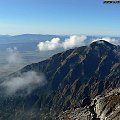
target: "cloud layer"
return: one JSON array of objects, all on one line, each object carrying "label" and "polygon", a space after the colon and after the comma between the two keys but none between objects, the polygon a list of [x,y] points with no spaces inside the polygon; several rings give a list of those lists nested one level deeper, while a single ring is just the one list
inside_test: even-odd
[{"label": "cloud layer", "polygon": [[116,45],[119,45],[120,44],[120,40],[118,39],[108,37],[98,38],[90,39],[86,36],[82,35],[80,36],[74,35],[72,36],[71,36],[63,41],[60,40],[60,38],[53,38],[52,40],[43,42],[40,42],[37,46],[40,51],[48,51],[58,49],[58,48],[67,49],[78,47],[86,45],[88,45],[93,42],[96,41],[100,40],[104,40]]},{"label": "cloud layer", "polygon": [[32,71],[28,71],[28,72],[23,73],[18,77],[14,77],[6,80],[1,83],[0,86],[1,86],[5,89],[5,93],[8,95],[12,95],[16,93],[17,91],[22,90],[26,90],[24,91],[28,94],[37,87],[40,86],[38,87],[45,85],[46,83],[46,82],[45,78],[43,74],[38,75],[36,72]]},{"label": "cloud layer", "polygon": [[79,36],[73,35],[75,36],[70,36],[70,38],[66,39],[64,40],[66,41],[61,41],[60,38],[54,38],[50,41],[41,42],[37,45],[40,51],[45,51],[54,50],[58,48],[60,48],[67,49],[81,46],[85,45],[85,39],[88,37],[84,36]]}]

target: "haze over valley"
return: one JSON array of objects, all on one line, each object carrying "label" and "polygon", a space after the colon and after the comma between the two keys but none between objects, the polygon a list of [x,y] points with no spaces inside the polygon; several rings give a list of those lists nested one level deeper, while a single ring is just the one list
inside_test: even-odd
[{"label": "haze over valley", "polygon": [[[98,39],[104,39],[114,44],[119,44],[119,37],[107,37],[103,36],[100,37],[96,36],[74,35],[70,36],[64,35],[65,36],[55,35],[50,35],[32,34],[24,34],[22,35],[11,36],[9,35],[1,35],[0,38],[0,63],[1,67],[0,72],[1,77],[7,74],[9,74],[18,70],[26,65],[37,62],[39,62],[48,58],[55,54],[66,50],[69,49],[86,45],[88,45],[93,41],[97,40]],[[53,46],[52,47],[52,48],[49,47]],[[47,41],[49,42],[46,42]]]}]

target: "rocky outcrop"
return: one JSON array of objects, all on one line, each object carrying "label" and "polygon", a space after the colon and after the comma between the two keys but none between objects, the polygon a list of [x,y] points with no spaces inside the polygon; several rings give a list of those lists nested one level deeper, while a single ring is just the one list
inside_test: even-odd
[{"label": "rocky outcrop", "polygon": [[90,105],[86,104],[87,105],[83,107],[85,108],[80,108],[68,110],[59,114],[58,119],[61,120],[119,120],[120,118],[120,88],[113,90],[109,92],[106,92],[104,95],[100,96],[100,95],[95,97],[92,101]]},{"label": "rocky outcrop", "polygon": [[97,96],[95,99],[97,100],[96,105],[96,112],[98,117],[102,120],[119,120],[120,118],[120,88],[113,90],[108,93],[108,92],[104,94],[106,95],[101,96]]}]

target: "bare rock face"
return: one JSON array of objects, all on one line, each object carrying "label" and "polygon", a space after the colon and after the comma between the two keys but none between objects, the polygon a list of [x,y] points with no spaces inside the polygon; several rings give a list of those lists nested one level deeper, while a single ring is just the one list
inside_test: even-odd
[{"label": "bare rock face", "polygon": [[96,105],[96,112],[98,117],[102,120],[119,120],[120,118],[120,88],[113,90],[111,92],[104,94],[106,95],[99,97],[101,96],[96,97],[97,100]]},{"label": "bare rock face", "polygon": [[120,88],[113,90],[109,92],[107,92],[103,95],[96,96],[94,100],[93,99],[90,105],[87,105],[82,108],[72,109],[61,113],[58,117],[59,120],[120,120]]},{"label": "bare rock face", "polygon": [[85,108],[81,109],[83,108],[76,108],[78,109],[74,109],[66,111],[61,113],[56,120],[58,119],[59,120],[90,120],[91,116],[91,114],[89,110],[90,109]]},{"label": "bare rock face", "polygon": [[[86,98],[84,99],[82,104],[84,105],[81,105],[85,107],[83,107],[74,109],[68,110],[59,114],[58,118],[55,119],[58,120],[56,119],[60,120],[99,120],[101,119],[97,117],[97,114],[95,109],[96,107],[96,100],[94,100],[90,103],[92,104],[89,104],[90,102],[89,98]],[[88,101],[88,105],[87,103]]]}]

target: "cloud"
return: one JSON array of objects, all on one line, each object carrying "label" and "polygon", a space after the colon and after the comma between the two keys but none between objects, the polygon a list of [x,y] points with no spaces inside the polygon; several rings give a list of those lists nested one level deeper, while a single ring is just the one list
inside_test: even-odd
[{"label": "cloud", "polygon": [[66,39],[64,40],[66,41],[61,41],[60,38],[53,38],[53,39],[49,41],[41,42],[37,45],[40,51],[45,51],[54,50],[60,48],[67,49],[71,48],[78,47],[85,45],[85,41],[87,37],[82,35],[83,36],[79,36],[73,35],[75,36],[70,36],[70,38]]},{"label": "cloud", "polygon": [[115,38],[106,37],[100,38],[94,37],[94,39],[91,38],[93,37],[89,37],[82,35],[81,36],[73,35],[74,36],[70,36],[70,37],[65,39],[64,41],[60,40],[60,38],[53,38],[52,40],[43,42],[40,42],[37,46],[40,51],[46,51],[55,50],[59,48],[66,49],[64,50],[73,48],[77,47],[84,46],[91,44],[93,42],[100,40],[104,40],[116,45],[120,45],[120,41],[117,37],[117,39]]},{"label": "cloud", "polygon": [[15,47],[13,48],[7,48],[7,51],[8,53],[6,58],[8,66],[9,65],[19,65],[23,63],[23,61],[22,57],[19,52],[17,48]]},{"label": "cloud", "polygon": [[31,91],[35,89],[35,88],[39,86],[40,87],[46,84],[46,80],[44,75],[42,73],[38,75],[36,72],[32,71],[30,71],[20,74],[20,76],[11,78],[9,80],[9,78],[1,83],[0,86],[1,86],[5,89],[5,93],[8,95],[12,95],[16,93],[17,91],[24,90],[27,94],[31,93]]},{"label": "cloud", "polygon": [[13,72],[18,70],[23,67],[24,63],[25,63],[25,59],[23,59],[22,55],[20,53],[17,48],[18,47],[14,47],[12,48],[7,48],[5,52],[4,64],[1,64],[0,71],[0,77],[5,76]]},{"label": "cloud", "polygon": [[44,51],[53,50],[61,47],[60,38],[54,38],[50,41],[41,42],[37,45],[40,51]]},{"label": "cloud", "polygon": [[[24,91],[24,94],[28,94],[37,87],[39,86],[39,87],[43,86],[46,82],[45,76],[41,73],[39,73],[39,75],[34,71],[30,71],[23,73],[19,73],[19,76],[10,78],[9,77],[0,84],[1,88],[2,86],[6,95],[11,95],[15,94],[15,93],[20,91]],[[7,53],[6,58],[5,58],[7,63],[1,67],[0,72],[0,73],[5,75],[5,76],[21,68],[22,66],[23,68],[23,64],[25,61],[16,47],[12,47],[14,48],[7,48]],[[19,93],[22,94],[22,92]]]},{"label": "cloud", "polygon": [[88,37],[81,35],[83,36],[79,36],[73,35],[75,36],[70,36],[70,38],[65,40],[62,44],[63,44],[63,48],[65,49],[77,47],[84,46],[85,45],[85,41],[87,38]]},{"label": "cloud", "polygon": [[18,70],[18,69],[22,68],[25,62],[25,58],[24,60],[22,56],[20,53],[17,48],[18,47],[15,47],[11,48],[7,48],[5,54],[5,59],[4,57],[5,63],[1,65],[0,70],[0,74],[1,78],[3,76],[5,76],[13,72]]},{"label": "cloud", "polygon": [[99,41],[100,40],[104,40],[111,43],[115,45],[119,45],[120,44],[120,40],[114,38],[106,37],[105,38],[97,39],[96,39],[91,42]]}]

